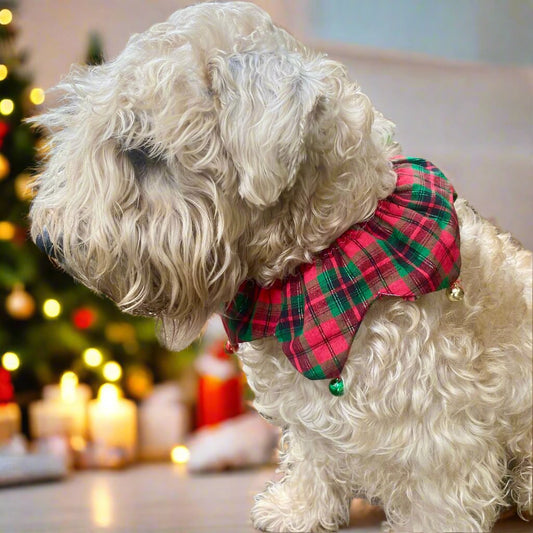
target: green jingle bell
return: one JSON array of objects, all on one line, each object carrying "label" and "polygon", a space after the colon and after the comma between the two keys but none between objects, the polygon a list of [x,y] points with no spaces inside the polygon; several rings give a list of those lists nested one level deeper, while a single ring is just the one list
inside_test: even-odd
[{"label": "green jingle bell", "polygon": [[331,393],[335,396],[342,396],[344,393],[344,383],[341,377],[335,378],[330,381],[329,385],[329,389]]}]

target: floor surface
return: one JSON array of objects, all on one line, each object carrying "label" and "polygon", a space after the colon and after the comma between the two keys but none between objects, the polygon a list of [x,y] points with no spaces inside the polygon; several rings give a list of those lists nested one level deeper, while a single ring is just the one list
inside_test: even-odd
[{"label": "floor surface", "polygon": [[[139,465],[123,471],[89,471],[73,473],[66,481],[53,483],[0,489],[0,533],[85,533],[100,532],[123,533],[250,533],[254,531],[248,519],[254,493],[260,492],[266,482],[275,476],[272,468],[190,477],[178,466],[160,463]],[[377,533],[384,518],[381,511],[360,500],[353,500],[350,525],[343,533]],[[516,518],[498,523],[494,533],[514,533],[532,531],[532,526]]]}]

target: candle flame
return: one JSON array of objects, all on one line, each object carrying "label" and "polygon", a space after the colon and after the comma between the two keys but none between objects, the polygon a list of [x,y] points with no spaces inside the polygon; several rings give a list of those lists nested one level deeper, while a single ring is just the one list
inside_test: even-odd
[{"label": "candle flame", "polygon": [[60,382],[60,392],[62,401],[69,403],[74,403],[76,399],[76,392],[78,384],[78,377],[74,372],[68,371],[62,375]]},{"label": "candle flame", "polygon": [[98,395],[98,400],[106,405],[111,405],[116,403],[121,396],[121,391],[119,387],[113,384],[109,383],[105,383],[99,388]]}]

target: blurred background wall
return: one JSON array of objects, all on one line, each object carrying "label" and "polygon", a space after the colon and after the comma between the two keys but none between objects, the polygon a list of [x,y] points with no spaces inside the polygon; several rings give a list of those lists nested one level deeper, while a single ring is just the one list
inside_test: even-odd
[{"label": "blurred background wall", "polygon": [[392,0],[312,0],[310,6],[310,25],[314,33],[324,40],[340,41],[379,48],[429,54],[438,57],[503,64],[531,64],[533,50],[532,15],[532,3],[527,0]]},{"label": "blurred background wall", "polygon": [[[377,107],[398,125],[398,137],[406,154],[430,159],[448,173],[462,196],[467,196],[480,212],[532,248],[531,211],[533,192],[531,149],[533,139],[532,112],[533,0],[256,0],[256,4],[269,11],[275,21],[312,46],[343,62]],[[29,65],[37,84],[47,89],[56,84],[72,63],[82,60],[87,50],[89,32],[98,31],[103,41],[107,58],[112,58],[124,47],[130,35],[166,18],[175,10],[195,2],[179,0],[20,0],[19,18],[20,40],[31,56]]]}]

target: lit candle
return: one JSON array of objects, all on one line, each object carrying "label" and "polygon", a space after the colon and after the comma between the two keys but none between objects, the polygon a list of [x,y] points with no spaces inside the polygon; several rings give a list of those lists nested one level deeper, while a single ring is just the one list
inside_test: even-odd
[{"label": "lit candle", "polygon": [[44,387],[43,392],[43,399],[48,400],[60,400],[67,403],[75,403],[76,401],[80,401],[86,403],[90,400],[92,395],[90,387],[85,384],[79,384],[77,375],[74,372],[68,371],[62,375],[59,385],[49,385]]},{"label": "lit candle", "polygon": [[135,402],[122,398],[122,393],[119,387],[109,382],[100,387],[97,399],[89,402],[89,432],[94,445],[99,448],[119,448],[124,450],[127,460],[134,459],[137,439],[137,413]]},{"label": "lit candle", "polygon": [[45,387],[43,394],[43,400],[32,403],[29,408],[30,424],[31,435],[35,438],[49,437],[56,435],[63,435],[69,437],[85,437],[87,430],[87,403],[91,395],[90,389],[87,385],[79,384],[77,375],[72,372],[65,372],[62,377],[59,386],[55,385]]}]

